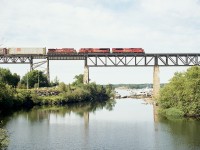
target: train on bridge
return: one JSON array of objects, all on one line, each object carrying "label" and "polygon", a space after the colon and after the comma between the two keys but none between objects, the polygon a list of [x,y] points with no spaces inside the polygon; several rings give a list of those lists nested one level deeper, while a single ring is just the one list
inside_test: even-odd
[{"label": "train on bridge", "polygon": [[75,48],[50,48],[49,47],[48,52],[46,48],[0,48],[0,55],[47,55],[45,54],[50,55],[70,55],[87,54],[95,54],[104,53],[102,54],[111,53],[126,53],[143,54],[145,53],[144,49],[140,48],[80,48],[78,52]]}]

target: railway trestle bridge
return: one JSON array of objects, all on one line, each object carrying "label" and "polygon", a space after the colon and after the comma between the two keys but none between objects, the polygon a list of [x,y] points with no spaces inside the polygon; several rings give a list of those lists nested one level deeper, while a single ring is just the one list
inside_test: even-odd
[{"label": "railway trestle bridge", "polygon": [[[42,64],[46,63],[47,65],[47,74],[48,80],[50,80],[49,63],[50,60],[84,60],[84,82],[85,84],[89,83],[89,67],[154,67],[153,76],[153,96],[157,98],[159,91],[160,87],[159,68],[159,67],[163,67],[172,66],[170,67],[179,66],[200,66],[200,53],[147,53],[143,54],[123,53],[89,53],[87,54],[76,54],[68,55],[70,54],[38,55],[0,55],[0,64],[30,64],[30,70],[34,70],[35,69]],[[43,61],[35,63],[34,63],[33,59],[43,59]]]}]

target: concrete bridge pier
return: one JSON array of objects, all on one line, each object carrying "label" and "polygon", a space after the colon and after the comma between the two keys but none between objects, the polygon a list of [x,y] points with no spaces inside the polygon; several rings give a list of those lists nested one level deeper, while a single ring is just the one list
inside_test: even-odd
[{"label": "concrete bridge pier", "polygon": [[159,97],[160,83],[159,70],[159,66],[157,65],[154,66],[153,79],[153,98],[156,99]]},{"label": "concrete bridge pier", "polygon": [[88,66],[84,66],[84,71],[83,82],[84,84],[88,84],[89,82],[89,67]]},{"label": "concrete bridge pier", "polygon": [[88,84],[89,82],[89,67],[87,65],[87,57],[85,60],[84,70],[83,81],[84,84]]}]

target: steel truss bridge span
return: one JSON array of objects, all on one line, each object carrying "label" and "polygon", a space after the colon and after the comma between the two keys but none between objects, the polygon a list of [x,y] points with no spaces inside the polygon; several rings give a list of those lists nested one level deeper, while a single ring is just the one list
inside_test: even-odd
[{"label": "steel truss bridge span", "polygon": [[138,54],[120,53],[112,54],[114,53],[103,54],[97,53],[93,53],[95,54],[75,54],[71,55],[67,54],[59,55],[0,55],[0,64],[31,64],[33,61],[33,59],[45,59],[49,61],[50,60],[85,60],[85,66],[92,67],[123,67],[144,66],[189,66],[200,65],[200,53],[154,53]]},{"label": "steel truss bridge span", "polygon": [[115,54],[103,55],[88,55],[86,56],[87,64],[90,67],[126,67],[131,66],[129,67],[138,66],[184,66],[189,66],[200,65],[200,54],[193,54],[195,53],[187,54],[183,54],[179,53],[181,54],[134,54],[136,55],[130,54],[121,54],[113,55]]}]

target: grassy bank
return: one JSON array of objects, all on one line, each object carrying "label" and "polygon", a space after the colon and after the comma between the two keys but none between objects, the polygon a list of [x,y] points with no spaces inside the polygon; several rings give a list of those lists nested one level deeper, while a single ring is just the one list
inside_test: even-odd
[{"label": "grassy bank", "polygon": [[45,90],[48,91],[52,91],[49,93],[55,93],[57,94],[38,95],[38,91],[43,90],[41,89],[31,89],[27,90],[23,89],[15,89],[7,85],[2,84],[3,89],[2,90],[0,105],[1,110],[9,108],[19,108],[24,107],[22,108],[27,108],[31,107],[35,105],[63,105],[69,103],[75,103],[85,101],[104,101],[109,99],[112,95],[112,88],[108,86],[103,86],[93,83],[86,85],[82,84],[77,86],[66,85],[63,83],[58,86],[59,87],[49,88]]}]

